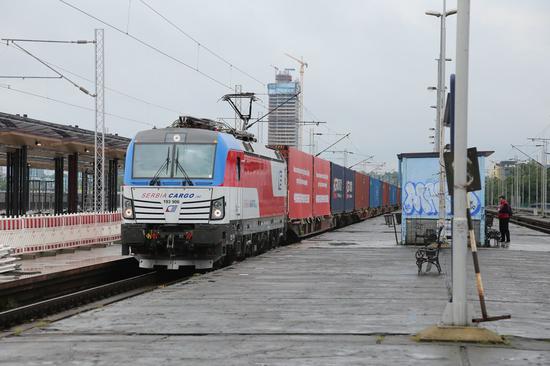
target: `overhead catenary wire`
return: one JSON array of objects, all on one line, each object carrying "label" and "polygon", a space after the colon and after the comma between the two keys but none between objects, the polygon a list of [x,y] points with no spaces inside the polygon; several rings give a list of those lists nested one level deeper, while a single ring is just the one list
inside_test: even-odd
[{"label": "overhead catenary wire", "polygon": [[193,71],[194,71],[212,81],[225,88],[232,90],[232,87],[210,75],[194,67],[182,60],[162,50],[156,46],[141,39],[102,19],[70,3],[64,0],[58,0],[63,4],[93,19],[118,32],[126,36],[127,36],[146,47],[156,52]]},{"label": "overhead catenary wire", "polygon": [[29,76],[21,75],[0,75],[0,79],[47,79],[60,79],[63,77],[59,76],[37,76],[27,75]]},{"label": "overhead catenary wire", "polygon": [[278,109],[283,106],[291,100],[297,97],[300,93],[301,92],[298,92],[278,105],[274,108],[268,111],[268,112],[257,119],[252,123],[245,128],[248,129],[252,127],[255,124],[259,122],[264,118]]},{"label": "overhead catenary wire", "polygon": [[[109,91],[134,100],[150,106],[165,110],[179,114],[183,114],[181,111],[149,101],[122,91],[111,87],[106,85],[105,89]],[[82,80],[92,83],[96,82],[90,78],[84,76],[80,74],[74,72],[57,64],[48,61],[42,58],[45,63],[55,68]],[[21,52],[23,52],[17,48],[13,48]],[[50,78],[62,78],[59,76],[55,77]]]},{"label": "overhead catenary wire", "polygon": [[61,77],[63,79],[67,81],[74,86],[84,93],[92,97],[95,97],[95,94],[90,93],[87,89],[80,85],[75,82],[54,68],[49,65],[37,56],[33,54],[15,42],[11,41],[12,44],[19,49],[45,66]]},{"label": "overhead catenary wire", "polygon": [[164,15],[150,5],[150,4],[143,0],[139,0],[141,3],[162,19],[186,37],[197,44],[198,50],[203,49],[215,57],[229,66],[234,69],[265,87],[267,85],[260,80],[244,70],[236,66],[225,58],[205,45],[185,31],[179,26],[169,19]]},{"label": "overhead catenary wire", "polygon": [[[141,103],[161,109],[165,110],[179,114],[183,114],[181,111],[162,105],[141,98],[122,91],[109,86],[105,86],[105,89],[111,92],[118,94],[127,98],[132,99]],[[75,73],[71,71],[57,65],[51,64],[61,70],[65,71],[65,72],[83,80],[94,83],[95,82],[91,79]]]},{"label": "overhead catenary wire", "polygon": [[[27,95],[43,99],[54,102],[81,109],[96,113],[95,112],[95,109],[54,98],[47,96],[15,88],[5,84],[0,84],[0,88]],[[105,112],[105,115],[120,119],[138,123],[150,126],[155,126],[152,123],[135,119],[133,118],[127,117],[113,113]]]},{"label": "overhead catenary wire", "polygon": [[9,42],[21,42],[42,43],[51,43],[72,44],[86,44],[95,43],[95,41],[91,40],[61,40],[39,39],[32,39],[10,38],[4,38],[1,40]]}]

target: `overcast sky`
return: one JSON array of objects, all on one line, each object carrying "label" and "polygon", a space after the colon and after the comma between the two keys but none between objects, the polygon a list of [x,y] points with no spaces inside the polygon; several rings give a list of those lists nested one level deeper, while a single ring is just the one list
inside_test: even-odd
[{"label": "overcast sky", "polygon": [[[1,38],[76,39],[93,39],[94,28],[105,27],[106,86],[168,109],[136,101],[110,91],[106,91],[106,112],[163,127],[176,119],[178,113],[216,119],[233,115],[228,105],[217,100],[229,89],[219,84],[231,85],[242,84],[244,91],[256,92],[267,106],[266,84],[274,79],[273,65],[283,68],[299,68],[284,52],[302,57],[310,64],[305,74],[305,120],[328,121],[327,127],[319,127],[319,147],[323,148],[339,137],[327,134],[351,132],[351,139],[334,148],[340,150],[346,148],[357,154],[348,157],[349,164],[372,154],[375,160],[397,168],[396,154],[402,152],[432,151],[428,129],[434,125],[435,113],[429,106],[435,104],[435,94],[425,88],[436,84],[439,47],[439,21],[423,14],[427,10],[441,10],[442,2],[437,0],[278,1],[177,1],[143,0],[199,42],[201,46],[172,27],[138,0],[66,0],[74,5],[145,41],[216,80],[212,80],[55,0],[0,0],[0,34]],[[486,150],[495,150],[494,161],[517,156],[509,144],[526,144],[528,137],[550,135],[550,0],[472,0],[471,11],[469,145]],[[0,111],[24,114],[35,118],[93,129],[95,113],[0,87]],[[69,71],[94,80],[94,45],[25,44],[21,45],[43,59]],[[91,108],[95,102],[64,80],[0,80],[1,85]],[[54,75],[51,71],[13,47],[2,45],[0,49],[0,75]],[[149,125],[107,116],[107,130],[130,137]],[[454,71],[456,19],[451,15],[448,24],[448,73]],[[94,84],[69,74],[65,75],[93,91]],[[327,153],[324,157],[342,163],[341,154]],[[254,115],[266,112],[260,105],[254,105]],[[208,53],[207,47],[236,68]],[[260,81],[256,81],[235,69],[242,70]],[[451,0],[447,8],[456,8],[456,2]],[[525,147],[532,154],[536,149]]]}]

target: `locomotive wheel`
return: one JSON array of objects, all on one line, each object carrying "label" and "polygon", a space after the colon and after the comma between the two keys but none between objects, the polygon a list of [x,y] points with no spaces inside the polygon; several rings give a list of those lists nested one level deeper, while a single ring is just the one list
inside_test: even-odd
[{"label": "locomotive wheel", "polygon": [[245,239],[243,238],[239,239],[241,240],[236,240],[236,251],[237,249],[236,255],[236,259],[240,261],[244,260],[246,257]]},{"label": "locomotive wheel", "polygon": [[273,249],[277,247],[278,246],[277,235],[278,237],[277,233],[271,233],[271,235],[269,237],[270,249]]}]

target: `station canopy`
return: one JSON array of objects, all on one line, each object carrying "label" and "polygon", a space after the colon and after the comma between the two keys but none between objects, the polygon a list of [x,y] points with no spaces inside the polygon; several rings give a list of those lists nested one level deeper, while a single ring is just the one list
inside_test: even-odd
[{"label": "station canopy", "polygon": [[[79,170],[92,169],[94,160],[94,148],[95,136],[94,131],[83,129],[77,126],[65,125],[29,118],[25,115],[15,115],[0,112],[0,166],[6,166],[6,155],[8,151],[27,145],[27,162],[31,168],[48,169],[54,169],[54,158],[60,156],[66,156],[71,154],[78,153],[78,160]],[[105,160],[116,159],[123,161],[130,139],[116,134],[105,134]]]}]

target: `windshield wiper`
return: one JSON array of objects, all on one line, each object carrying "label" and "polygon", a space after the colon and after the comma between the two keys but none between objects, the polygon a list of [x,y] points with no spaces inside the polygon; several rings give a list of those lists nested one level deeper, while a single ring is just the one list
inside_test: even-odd
[{"label": "windshield wiper", "polygon": [[185,180],[188,186],[192,186],[194,185],[192,181],[183,167],[179,161],[179,148],[176,153],[176,159],[175,157],[176,165],[176,169],[179,169],[182,173]]},{"label": "windshield wiper", "polygon": [[152,186],[156,185],[160,185],[160,181],[159,177],[163,169],[166,168],[166,175],[168,172],[169,164],[170,160],[169,158],[170,148],[168,148],[167,151],[167,155],[166,159],[150,181],[149,185]]}]

